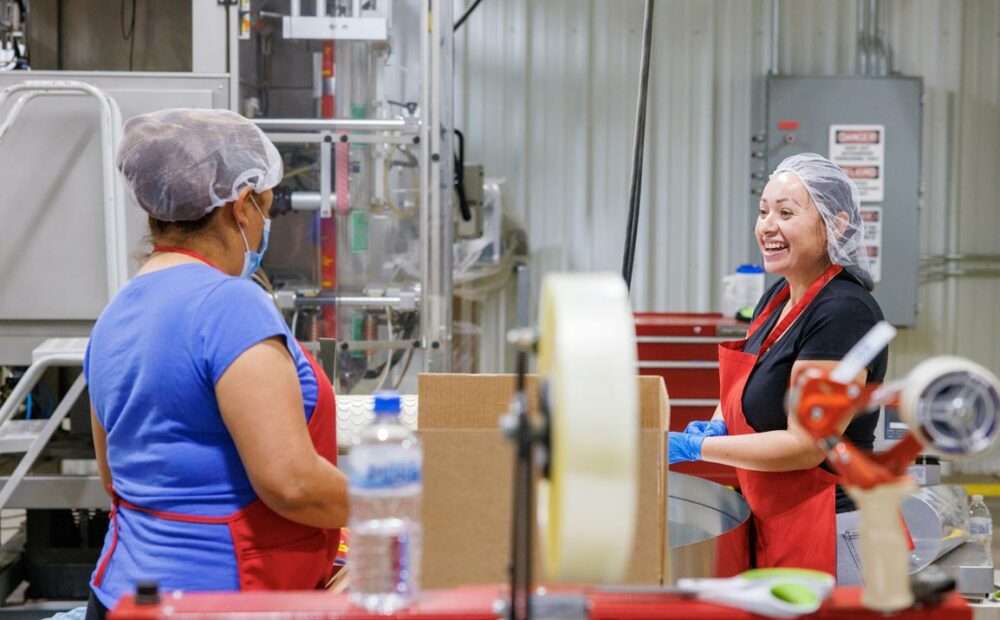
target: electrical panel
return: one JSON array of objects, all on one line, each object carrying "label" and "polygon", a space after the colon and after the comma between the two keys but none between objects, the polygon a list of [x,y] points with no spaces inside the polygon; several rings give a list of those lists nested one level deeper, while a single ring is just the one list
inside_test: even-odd
[{"label": "electrical panel", "polygon": [[917,285],[919,262],[919,223],[922,108],[922,79],[912,77],[815,77],[769,76],[767,83],[767,129],[763,152],[757,151],[755,157],[767,164],[764,179],[785,157],[804,152],[819,153],[840,165],[859,185],[866,246],[876,283],[874,293],[888,321],[897,326],[912,326],[916,323]]}]

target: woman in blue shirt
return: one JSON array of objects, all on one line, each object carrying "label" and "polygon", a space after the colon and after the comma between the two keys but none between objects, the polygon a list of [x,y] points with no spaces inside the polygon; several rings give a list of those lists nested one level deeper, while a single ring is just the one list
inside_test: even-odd
[{"label": "woman in blue shirt", "polygon": [[84,368],[90,391],[95,446],[101,478],[113,499],[112,518],[102,554],[93,576],[88,616],[99,617],[140,580],[155,580],[162,589],[219,591],[320,588],[330,575],[341,528],[347,520],[346,478],[336,467],[335,410],[332,386],[310,356],[298,345],[273,303],[251,280],[267,247],[272,189],[282,178],[282,163],[276,148],[254,124],[232,112],[209,110],[168,110],[129,119],[115,161],[135,201],[148,213],[154,252],[99,317],[91,335]]}]

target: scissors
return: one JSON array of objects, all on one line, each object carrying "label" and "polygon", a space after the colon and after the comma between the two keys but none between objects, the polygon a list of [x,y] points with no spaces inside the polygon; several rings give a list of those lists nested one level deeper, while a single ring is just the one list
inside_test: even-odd
[{"label": "scissors", "polygon": [[694,594],[700,600],[738,608],[758,614],[776,618],[793,618],[818,611],[823,601],[830,596],[835,586],[835,578],[826,572],[807,569],[779,568],[750,569],[732,578],[714,579],[679,579],[676,587],[678,591]]}]

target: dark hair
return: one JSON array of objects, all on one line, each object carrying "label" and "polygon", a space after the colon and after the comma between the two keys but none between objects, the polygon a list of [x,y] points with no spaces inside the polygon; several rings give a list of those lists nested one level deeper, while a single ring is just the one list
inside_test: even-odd
[{"label": "dark hair", "polygon": [[[223,238],[211,230],[213,222],[223,209],[216,208],[197,220],[183,221],[165,221],[149,216],[148,223],[150,234],[143,239],[150,247],[161,243],[165,245],[173,245],[182,244],[193,237],[205,235],[211,237],[220,243],[224,243]],[[143,260],[149,258],[151,252],[140,252],[136,255],[136,259]]]},{"label": "dark hair", "polygon": [[151,216],[147,217],[151,235],[153,238],[160,237],[172,236],[184,237],[201,232],[209,226],[215,215],[218,210],[217,208],[201,218],[196,220],[171,222],[157,219]]}]

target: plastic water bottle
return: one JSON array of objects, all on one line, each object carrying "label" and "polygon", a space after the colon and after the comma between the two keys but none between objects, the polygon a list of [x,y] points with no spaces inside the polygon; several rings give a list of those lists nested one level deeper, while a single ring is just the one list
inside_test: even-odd
[{"label": "plastic water bottle", "polygon": [[422,451],[418,438],[400,423],[400,396],[393,392],[376,392],[374,404],[375,420],[356,439],[348,457],[349,497],[350,507],[349,528],[351,545],[348,555],[351,585],[350,601],[372,613],[389,614],[408,605],[419,591],[422,532],[420,517],[422,478]]},{"label": "plastic water bottle", "polygon": [[727,318],[734,318],[741,310],[749,309],[750,314],[765,291],[765,275],[763,267],[753,264],[742,264],[737,268],[735,273],[724,277],[723,284],[722,315]]},{"label": "plastic water bottle", "polygon": [[984,501],[982,495],[973,495],[970,505],[969,516],[969,532],[970,540],[983,545],[988,555],[991,555],[992,539],[992,518],[989,510]]}]

